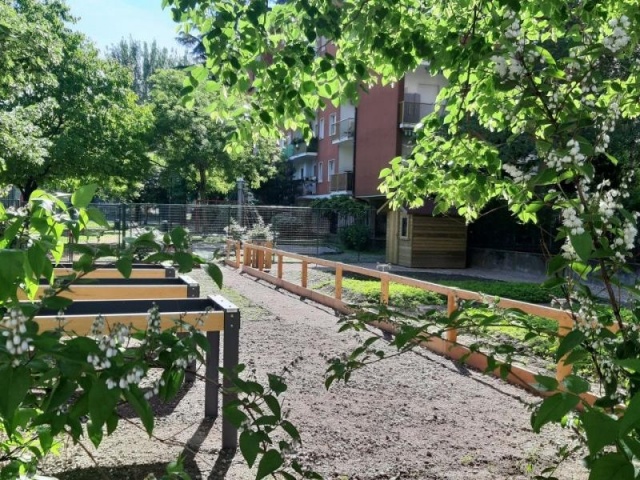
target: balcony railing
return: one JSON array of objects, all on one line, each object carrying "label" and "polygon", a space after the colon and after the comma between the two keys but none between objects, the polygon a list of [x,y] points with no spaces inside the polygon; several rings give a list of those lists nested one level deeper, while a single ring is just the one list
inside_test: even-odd
[{"label": "balcony railing", "polygon": [[344,119],[337,123],[330,126],[330,136],[333,143],[337,143],[353,139],[355,132],[355,120],[353,117]]},{"label": "balcony railing", "polygon": [[353,191],[353,172],[345,172],[343,173],[335,174],[330,176],[330,191],[332,192]]},{"label": "balcony railing", "polygon": [[413,125],[417,124],[426,116],[434,111],[434,103],[420,103],[404,101],[400,103],[399,122],[401,126],[406,125]]},{"label": "balcony railing", "polygon": [[296,159],[305,156],[305,154],[311,154],[316,155],[318,150],[318,143],[316,138],[313,138],[308,144],[301,139],[294,139],[290,144],[285,147],[285,155],[287,159]]}]

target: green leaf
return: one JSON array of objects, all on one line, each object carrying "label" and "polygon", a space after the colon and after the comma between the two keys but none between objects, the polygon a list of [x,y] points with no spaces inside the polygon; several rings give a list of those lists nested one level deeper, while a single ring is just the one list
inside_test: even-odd
[{"label": "green leaf", "polygon": [[24,399],[31,387],[31,375],[29,370],[25,367],[12,368],[8,366],[0,369],[0,397],[0,413],[5,419],[13,417],[17,409]]},{"label": "green leaf", "polygon": [[591,237],[589,233],[585,232],[578,235],[569,235],[571,243],[579,258],[585,262],[586,262],[590,259],[593,248],[593,242]]},{"label": "green leaf", "polygon": [[577,347],[582,344],[585,339],[585,334],[581,331],[577,330],[573,330],[562,338],[555,355],[555,361],[558,362],[565,355],[570,352]]},{"label": "green leaf", "polygon": [[152,410],[141,389],[136,385],[130,385],[128,390],[124,391],[125,398],[138,414],[148,434],[151,435],[154,427],[154,418]]},{"label": "green leaf", "polygon": [[635,472],[633,464],[621,453],[609,453],[597,459],[591,466],[591,471],[589,476],[589,480],[633,480],[635,477]]},{"label": "green leaf", "polygon": [[301,437],[297,429],[292,423],[287,420],[283,420],[281,423],[281,427],[291,436],[294,441],[299,442],[301,441]]},{"label": "green leaf", "polygon": [[185,229],[181,227],[175,227],[170,233],[171,242],[175,247],[180,249],[184,248],[188,246],[188,235]]},{"label": "green leaf", "polygon": [[191,254],[184,252],[178,252],[174,254],[174,260],[178,265],[178,271],[181,273],[186,273],[192,271],[193,267],[193,258]]},{"label": "green leaf", "polygon": [[570,375],[564,379],[563,383],[568,391],[575,394],[581,394],[589,391],[590,386],[589,382],[582,378],[575,375]]},{"label": "green leaf", "polygon": [[271,474],[277,470],[283,464],[283,460],[281,454],[277,450],[271,449],[264,454],[259,463],[256,478],[256,480],[259,480]]},{"label": "green leaf", "polygon": [[240,450],[245,460],[250,468],[253,466],[260,450],[260,436],[254,432],[250,430],[245,430],[240,434],[239,439],[239,444]]},{"label": "green leaf", "polygon": [[102,211],[97,208],[93,207],[88,207],[86,211],[88,215],[90,221],[94,222],[101,227],[109,229],[111,227],[108,221]]},{"label": "green leaf", "polygon": [[121,273],[124,278],[129,278],[131,274],[132,270],[132,257],[120,257],[115,263],[117,270]]},{"label": "green leaf", "polygon": [[283,378],[281,376],[272,374],[268,374],[269,388],[277,395],[284,393],[287,389],[287,385],[283,382]]},{"label": "green leaf", "polygon": [[102,377],[94,382],[89,391],[88,405],[90,418],[96,429],[101,428],[111,415],[117,404],[120,397],[120,389],[116,388],[112,389],[108,389],[105,381]]},{"label": "green leaf", "polygon": [[581,418],[587,437],[587,442],[590,454],[593,455],[599,452],[607,445],[615,444],[618,437],[618,425],[615,419],[598,410],[591,409],[581,414]]},{"label": "green leaf", "polygon": [[224,407],[223,412],[223,417],[229,421],[237,428],[238,428],[247,420],[247,416],[239,408],[239,402],[232,402]]},{"label": "green leaf", "polygon": [[535,375],[534,377],[537,383],[537,387],[541,390],[554,391],[558,389],[559,383],[555,378],[547,376],[539,375]]},{"label": "green leaf", "polygon": [[640,393],[636,393],[633,397],[628,405],[620,422],[619,428],[621,437],[625,436],[631,430],[638,427],[638,423],[640,423]]},{"label": "green leaf", "polygon": [[281,406],[279,402],[275,396],[273,395],[266,395],[265,394],[264,399],[265,402],[276,417],[280,418],[282,413],[281,410]]},{"label": "green leaf", "polygon": [[86,208],[91,202],[97,190],[98,186],[97,184],[90,184],[79,188],[74,192],[71,198],[71,202],[74,207],[79,208]]},{"label": "green leaf", "polygon": [[550,422],[559,422],[566,414],[577,406],[579,402],[579,397],[565,393],[558,393],[543,400],[538,410],[532,414],[531,422],[533,430],[539,434],[541,427]]},{"label": "green leaf", "polygon": [[99,426],[90,421],[87,426],[87,430],[89,438],[96,448],[99,446],[103,438],[103,430],[102,426]]},{"label": "green leaf", "polygon": [[223,283],[223,275],[221,270],[218,265],[213,263],[208,263],[206,269],[207,273],[220,289],[222,289]]},{"label": "green leaf", "polygon": [[640,359],[636,358],[629,358],[625,359],[612,359],[613,363],[628,370],[632,372],[640,372]]}]

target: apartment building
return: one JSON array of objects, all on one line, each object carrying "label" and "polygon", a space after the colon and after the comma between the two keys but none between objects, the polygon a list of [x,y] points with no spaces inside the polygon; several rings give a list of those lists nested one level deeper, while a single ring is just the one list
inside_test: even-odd
[{"label": "apartment building", "polygon": [[294,134],[290,134],[287,149],[287,157],[294,167],[294,178],[303,181],[302,200],[345,194],[368,201],[376,208],[384,204],[384,198],[379,191],[379,173],[395,157],[411,152],[414,126],[425,116],[433,111],[436,98],[445,81],[444,77],[430,75],[424,65],[393,85],[374,87],[362,95],[358,106],[344,105],[337,108],[331,105],[319,112],[313,125],[314,139],[308,144]]}]

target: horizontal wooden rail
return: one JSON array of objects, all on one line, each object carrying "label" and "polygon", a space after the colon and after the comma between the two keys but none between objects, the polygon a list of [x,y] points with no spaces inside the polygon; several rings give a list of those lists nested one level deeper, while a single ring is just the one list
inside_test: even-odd
[{"label": "horizontal wooden rail", "polygon": [[[460,300],[486,301],[487,296],[476,292],[437,284],[353,265],[317,258],[258,245],[244,243],[244,258],[252,258],[257,250],[263,252],[265,256],[275,256],[277,260],[277,277],[271,274],[241,263],[237,256],[233,266],[242,267],[242,271],[299,295],[344,313],[351,313],[348,305],[342,301],[343,289],[342,285],[344,271],[381,280],[380,302],[387,304],[389,299],[389,283],[396,283],[447,296],[447,311],[449,315],[454,313]],[[487,365],[487,357],[481,353],[473,352],[466,346],[457,342],[458,332],[453,327],[445,332],[446,338],[430,337],[426,340],[420,340],[421,345],[431,350],[456,360],[464,360],[467,364],[484,371]],[[535,304],[503,298],[500,298],[496,305],[503,309],[515,309],[528,314],[554,320],[558,325],[558,333],[562,338],[572,330],[575,320],[570,312]],[[314,291],[307,286],[307,269],[309,264],[313,264],[335,270],[335,287],[333,296]],[[513,364],[507,380],[536,392],[547,395],[548,393],[538,391],[535,386],[535,373]],[[285,259],[299,260],[301,267],[301,285],[283,279],[282,266]],[[561,381],[571,374],[572,368],[561,359],[556,366],[556,380]],[[391,333],[395,333],[397,327],[387,322],[373,322],[375,326]],[[589,403],[593,403],[597,397],[593,394],[589,393],[583,395],[583,399]],[[227,248],[240,248],[232,241],[227,243]]]},{"label": "horizontal wooden rail", "polygon": [[[147,265],[145,266],[134,266],[128,278],[134,279],[141,278],[176,278],[175,268],[159,265]],[[124,278],[122,274],[114,267],[100,267],[81,276],[84,278],[91,279],[101,279]],[[74,273],[79,274],[79,272],[74,270],[70,266],[59,266],[54,268],[54,276],[59,277],[73,274]]]},{"label": "horizontal wooden rail", "polygon": [[[158,300],[165,298],[198,298],[200,294],[199,284],[190,277],[183,275],[177,278],[139,278],[133,279],[111,278],[87,279],[86,284],[84,278],[75,282],[59,292],[57,296],[76,300],[100,300],[117,299],[121,300],[148,299]],[[36,294],[36,298],[42,298],[51,287],[43,281]],[[20,290],[17,297],[21,300],[27,300],[26,292]]]}]

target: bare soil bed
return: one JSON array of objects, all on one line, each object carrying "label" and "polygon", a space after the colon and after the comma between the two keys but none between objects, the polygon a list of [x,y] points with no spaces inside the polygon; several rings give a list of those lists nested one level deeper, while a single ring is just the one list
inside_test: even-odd
[{"label": "bare soil bed", "polygon": [[[335,386],[329,391],[324,390],[323,379],[327,360],[351,350],[371,334],[337,333],[337,318],[332,311],[225,268],[225,295],[241,308],[241,361],[248,365],[247,372],[264,381],[267,373],[282,373],[285,368],[288,387],[286,405],[291,420],[301,431],[303,443],[296,454],[300,461],[330,479],[352,480],[429,479],[529,479],[551,464],[560,445],[573,442],[568,431],[547,426],[539,436],[531,432],[529,405],[540,400],[525,391],[470,370],[441,357],[422,351],[389,358],[356,373],[349,384]],[[42,472],[67,480],[144,478],[149,472],[162,473],[165,464],[180,455],[184,455],[187,472],[195,479],[251,479],[255,475],[244,462],[240,454],[220,451],[220,421],[203,421],[204,382],[198,380],[189,388],[185,388],[171,405],[157,405],[156,439],[149,439],[132,413],[123,410],[124,419],[115,433],[96,451],[86,442],[85,447],[66,445],[59,456],[48,459]],[[587,479],[587,474],[577,459],[570,459],[555,474],[561,479]],[[196,271],[191,274],[202,285],[202,294],[217,293],[217,289],[203,272]]]}]

